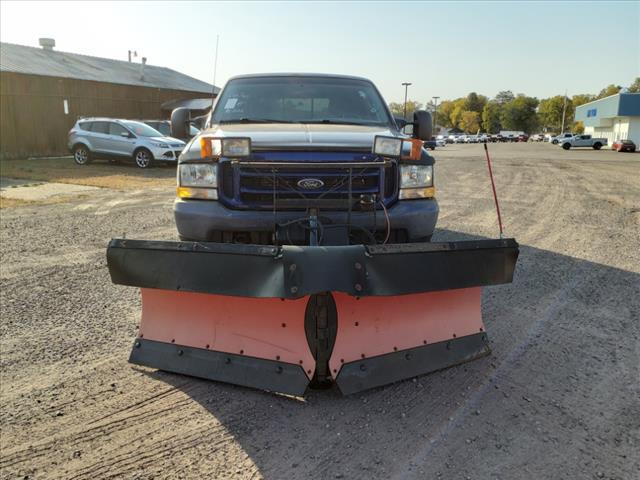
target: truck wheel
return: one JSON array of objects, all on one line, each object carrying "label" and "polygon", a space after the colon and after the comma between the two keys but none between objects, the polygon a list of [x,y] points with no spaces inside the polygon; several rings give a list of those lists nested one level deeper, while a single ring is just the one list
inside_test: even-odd
[{"label": "truck wheel", "polygon": [[593,149],[598,150],[600,150],[602,146],[602,144],[598,142],[593,145]]},{"label": "truck wheel", "polygon": [[565,150],[569,150],[571,146],[570,145],[569,143],[566,143],[562,145],[562,148]]},{"label": "truck wheel", "polygon": [[134,152],[134,160],[137,166],[144,169],[151,167],[153,160],[153,156],[150,151],[144,148],[140,148]]},{"label": "truck wheel", "polygon": [[86,146],[82,144],[77,144],[79,145],[74,146],[73,155],[75,163],[79,165],[85,165],[91,162],[91,152]]}]

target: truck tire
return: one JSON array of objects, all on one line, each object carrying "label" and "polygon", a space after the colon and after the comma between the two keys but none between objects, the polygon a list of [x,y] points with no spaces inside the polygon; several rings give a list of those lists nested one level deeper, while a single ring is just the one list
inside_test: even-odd
[{"label": "truck tire", "polygon": [[563,149],[565,150],[569,150],[571,147],[572,146],[568,143],[564,143],[562,146]]},{"label": "truck tire", "polygon": [[597,142],[593,145],[593,149],[598,150],[600,150],[602,146],[603,145],[599,142]]},{"label": "truck tire", "polygon": [[91,162],[92,158],[91,156],[91,152],[87,146],[81,143],[75,145],[73,149],[73,155],[75,163],[82,166],[87,164]]},{"label": "truck tire", "polygon": [[151,167],[154,159],[152,153],[148,149],[144,148],[140,148],[134,151],[133,157],[134,161],[139,168],[145,169]]}]

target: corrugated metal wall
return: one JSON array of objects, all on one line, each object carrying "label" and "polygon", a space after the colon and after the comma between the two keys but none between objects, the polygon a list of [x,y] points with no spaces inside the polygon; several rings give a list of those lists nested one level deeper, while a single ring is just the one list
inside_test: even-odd
[{"label": "corrugated metal wall", "polygon": [[[23,158],[33,156],[52,156],[69,154],[67,147],[67,134],[79,116],[100,116],[135,119],[147,119],[166,118],[170,113],[161,111],[161,104],[169,100],[199,98],[203,97],[202,93],[123,85],[65,78],[39,76],[6,72],[0,72],[0,158]],[[69,112],[65,115],[64,106],[64,99],[67,99]]]}]

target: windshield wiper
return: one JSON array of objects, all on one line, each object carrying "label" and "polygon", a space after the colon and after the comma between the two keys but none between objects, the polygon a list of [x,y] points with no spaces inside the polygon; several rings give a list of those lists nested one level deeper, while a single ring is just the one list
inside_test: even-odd
[{"label": "windshield wiper", "polygon": [[321,120],[308,121],[304,123],[315,124],[327,124],[350,125],[356,125],[369,126],[373,124],[351,121],[334,120],[328,119],[323,119]]},{"label": "windshield wiper", "polygon": [[236,119],[222,120],[219,122],[220,124],[235,123],[298,123],[287,120],[280,119],[258,118],[252,118],[242,117],[244,118]]}]

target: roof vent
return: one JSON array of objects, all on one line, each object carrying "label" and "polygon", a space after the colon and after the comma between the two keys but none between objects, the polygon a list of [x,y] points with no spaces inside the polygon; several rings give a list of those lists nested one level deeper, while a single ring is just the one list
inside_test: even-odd
[{"label": "roof vent", "polygon": [[145,67],[147,60],[147,58],[146,57],[142,57],[141,61],[140,72],[140,80],[144,81],[145,79],[144,75],[145,71]]},{"label": "roof vent", "polygon": [[55,39],[51,38],[39,38],[39,44],[43,49],[48,51],[52,51],[55,46]]}]

